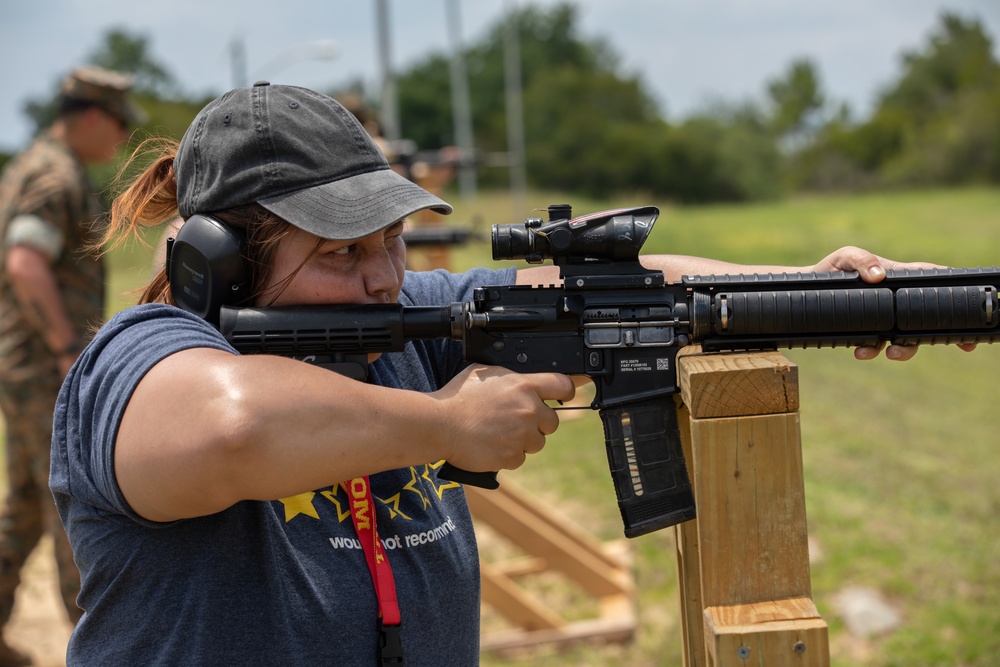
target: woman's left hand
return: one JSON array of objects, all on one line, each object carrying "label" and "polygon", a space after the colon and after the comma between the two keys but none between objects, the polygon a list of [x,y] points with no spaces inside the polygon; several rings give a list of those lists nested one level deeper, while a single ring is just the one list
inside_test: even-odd
[{"label": "woman's left hand", "polygon": [[[850,246],[841,248],[827,256],[811,269],[816,272],[843,271],[857,271],[863,280],[870,283],[878,283],[886,277],[886,270],[911,269],[946,268],[936,264],[921,262],[904,263],[884,258],[857,247]],[[918,346],[889,345],[885,351],[886,357],[891,360],[904,361],[911,359],[916,353]],[[875,347],[858,347],[854,352],[856,358],[860,360],[876,359],[885,344]],[[976,344],[962,344],[957,347],[966,351],[975,350]]]}]

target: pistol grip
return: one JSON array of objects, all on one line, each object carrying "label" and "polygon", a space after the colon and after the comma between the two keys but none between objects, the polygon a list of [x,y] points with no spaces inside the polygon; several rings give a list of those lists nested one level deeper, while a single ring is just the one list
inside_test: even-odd
[{"label": "pistol grip", "polygon": [[497,479],[497,472],[470,472],[456,467],[446,462],[445,462],[438,471],[438,477],[446,480],[479,487],[492,490],[499,488],[499,483]]},{"label": "pistol grip", "polygon": [[659,397],[599,410],[604,425],[607,454],[624,526],[625,536],[632,538],[695,518],[694,499],[683,456],[675,406],[672,396]]}]

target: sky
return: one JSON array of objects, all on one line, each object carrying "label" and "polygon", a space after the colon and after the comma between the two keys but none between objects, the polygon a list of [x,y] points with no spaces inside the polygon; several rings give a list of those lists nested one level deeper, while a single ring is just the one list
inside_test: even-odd
[{"label": "sky", "polygon": [[[827,97],[848,103],[858,117],[869,113],[878,90],[898,78],[902,52],[922,49],[944,10],[981,20],[1000,58],[1000,0],[576,0],[581,36],[603,38],[620,57],[623,71],[640,76],[668,119],[677,121],[716,100],[736,101],[762,97],[767,81],[781,75],[793,59],[807,57],[816,62]],[[30,140],[31,126],[22,109],[26,100],[48,96],[65,73],[101,46],[106,31],[116,27],[147,38],[152,57],[169,71],[186,93],[217,95],[234,86],[231,46],[235,39],[245,44],[248,78],[329,90],[360,80],[376,91],[379,78],[379,52],[376,37],[376,0],[175,0],[155,3],[141,0],[0,0],[0,151],[19,150]],[[433,52],[448,53],[453,42],[445,26],[448,1],[457,2],[463,44],[477,40],[513,5],[526,5],[529,0],[387,0],[391,65],[397,72]],[[533,5],[550,6],[559,0],[534,0]]]}]

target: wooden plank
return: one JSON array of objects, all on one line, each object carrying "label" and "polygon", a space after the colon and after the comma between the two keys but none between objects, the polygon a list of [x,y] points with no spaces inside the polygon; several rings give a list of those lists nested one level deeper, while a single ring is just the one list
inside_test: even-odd
[{"label": "wooden plank", "polygon": [[684,356],[678,359],[678,378],[682,401],[690,408],[693,418],[728,417],[794,412],[799,409],[798,388],[798,367],[778,352],[760,352],[749,354],[735,354],[731,353]]},{"label": "wooden plank", "polygon": [[546,606],[487,563],[481,562],[482,597],[509,621],[525,630],[535,630],[560,628],[565,625],[564,621]]},{"label": "wooden plank", "polygon": [[708,607],[705,611],[705,639],[711,664],[717,667],[741,667],[761,664],[770,667],[830,667],[827,624],[820,618],[811,598],[793,598],[750,604]]},{"label": "wooden plank", "polygon": [[693,463],[702,579],[702,604],[706,607],[796,597],[811,597],[811,591],[798,413],[752,417],[692,420]]},{"label": "wooden plank", "polygon": [[582,537],[570,528],[569,521],[560,527],[559,520],[547,515],[537,503],[532,504],[518,498],[513,486],[505,481],[499,490],[488,491],[466,486],[466,493],[472,514],[532,556],[544,559],[550,569],[558,570],[576,583],[591,596],[634,594],[634,584],[628,568],[617,562],[592,538]]},{"label": "wooden plank", "polygon": [[[499,490],[489,491],[467,486],[466,493],[473,516],[528,555],[502,564],[491,564],[481,561],[483,600],[517,628],[491,632],[481,637],[482,650],[495,651],[551,643],[564,644],[582,640],[627,641],[633,637],[637,626],[634,607],[634,582],[631,571],[631,545],[621,541],[604,545],[577,527],[552,508],[534,499],[509,480],[505,480]],[[576,582],[586,592],[596,598],[600,608],[599,618],[568,623],[553,609],[517,585],[513,577],[546,571],[557,572]]]},{"label": "wooden plank", "polygon": [[[704,625],[702,612],[704,608],[701,599],[701,562],[698,539],[698,527],[697,520],[675,525],[675,537],[678,583],[681,612],[680,616],[684,665],[688,667],[702,667],[705,663]],[[684,455],[692,485],[696,485],[692,465],[693,459],[691,437],[690,414],[686,405],[682,404],[678,409],[678,422]]]},{"label": "wooden plank", "polygon": [[635,619],[630,616],[615,616],[606,618],[579,621],[559,628],[530,631],[520,630],[500,631],[481,638],[481,647],[482,651],[500,651],[554,643],[566,645],[574,642],[600,640],[611,642],[628,642],[635,634]]},{"label": "wooden plank", "polygon": [[744,626],[781,621],[820,618],[820,615],[813,601],[807,597],[797,597],[780,600],[769,600],[744,604],[711,606],[706,612],[707,616],[715,626],[720,627]]},{"label": "wooden plank", "polygon": [[823,619],[807,619],[809,620],[779,622],[764,628],[756,625],[753,632],[722,633],[715,635],[714,642],[709,644],[710,662],[715,667],[745,667],[749,665],[765,665],[769,667],[830,667],[828,629]]},{"label": "wooden plank", "polygon": [[492,563],[494,568],[505,576],[512,579],[546,571],[549,567],[548,563],[544,558],[530,557],[525,557],[503,562]]},{"label": "wooden plank", "polygon": [[[576,543],[602,561],[609,567],[620,568],[629,561],[630,556],[615,550],[608,550],[606,546],[566,517],[555,507],[541,501],[527,492],[522,486],[505,476],[500,488],[496,490],[505,500],[535,517],[545,528],[549,534],[559,534]],[[489,501],[494,491],[466,486],[466,492],[472,491],[475,497],[472,501],[480,505],[483,500]]]}]

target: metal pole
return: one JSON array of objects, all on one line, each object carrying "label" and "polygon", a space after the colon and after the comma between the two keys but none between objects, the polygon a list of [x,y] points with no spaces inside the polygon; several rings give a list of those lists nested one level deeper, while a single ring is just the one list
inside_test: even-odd
[{"label": "metal pole", "polygon": [[383,136],[390,141],[397,141],[402,137],[398,110],[395,81],[391,61],[391,42],[388,12],[388,0],[376,0],[376,10],[377,38],[382,86],[380,122]]},{"label": "metal pole", "polygon": [[231,41],[229,46],[233,87],[236,88],[244,87],[248,85],[246,53],[245,44],[243,38],[234,36]]},{"label": "metal pole", "polygon": [[474,143],[472,127],[471,108],[468,86],[467,72],[465,67],[462,40],[459,0],[446,0],[446,21],[452,47],[450,66],[452,109],[455,140],[463,160],[458,171],[460,197],[470,199],[476,196],[477,186],[475,165],[467,162],[474,156]]},{"label": "metal pole", "polygon": [[507,18],[504,45],[505,101],[507,124],[508,151],[510,155],[510,185],[514,219],[523,217],[527,206],[526,200],[527,184],[525,158],[525,145],[520,65],[517,0],[505,0]]}]

